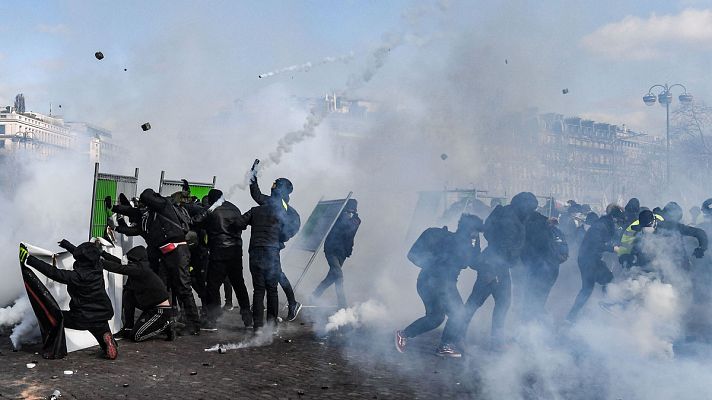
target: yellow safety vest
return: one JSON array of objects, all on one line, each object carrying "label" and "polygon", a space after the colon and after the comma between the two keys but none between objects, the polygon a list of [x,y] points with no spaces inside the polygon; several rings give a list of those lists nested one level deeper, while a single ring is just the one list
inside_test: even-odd
[{"label": "yellow safety vest", "polygon": [[[634,230],[633,227],[640,224],[639,220],[636,220],[627,227],[623,234],[620,245],[616,253],[620,256],[623,255],[632,253],[632,248],[638,231]],[[659,221],[664,221],[663,217],[655,213],[655,218]]]}]

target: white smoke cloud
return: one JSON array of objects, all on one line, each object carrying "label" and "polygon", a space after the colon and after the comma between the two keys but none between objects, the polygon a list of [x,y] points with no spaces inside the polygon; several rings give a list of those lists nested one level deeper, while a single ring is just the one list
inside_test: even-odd
[{"label": "white smoke cloud", "polygon": [[247,348],[268,346],[273,343],[275,334],[275,327],[271,324],[266,324],[257,334],[243,341],[237,343],[217,344],[204,350],[206,352],[214,352],[242,349]]},{"label": "white smoke cloud", "polygon": [[387,315],[387,310],[383,304],[373,300],[369,300],[363,303],[360,303],[352,307],[338,310],[335,314],[329,316],[326,324],[324,328],[325,333],[331,332],[345,326],[350,326],[356,328],[365,324],[370,324],[379,323],[385,320]]}]

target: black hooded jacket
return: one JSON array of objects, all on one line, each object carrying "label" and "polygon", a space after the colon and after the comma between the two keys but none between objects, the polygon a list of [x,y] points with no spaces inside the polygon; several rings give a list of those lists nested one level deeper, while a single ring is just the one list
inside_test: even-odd
[{"label": "black hooded jacket", "polygon": [[350,257],[352,253],[354,244],[354,239],[357,231],[361,223],[361,220],[356,212],[351,217],[349,212],[342,212],[327,237],[324,244],[324,249],[325,253],[335,255],[342,259]]},{"label": "black hooded jacket", "polygon": [[616,226],[613,218],[609,215],[604,215],[594,222],[584,236],[579,252],[578,258],[579,262],[592,262],[601,259],[604,252],[614,252],[614,242],[616,238]]},{"label": "black hooded jacket", "polygon": [[243,230],[248,226],[252,226],[249,248],[265,247],[281,249],[285,247],[284,243],[294,236],[298,231],[300,227],[300,219],[299,215],[295,209],[288,205],[288,196],[284,196],[280,197],[275,194],[269,196],[262,194],[255,178],[250,185],[250,191],[253,198],[259,205],[246,212],[238,225],[238,229]]},{"label": "black hooded jacket", "polygon": [[130,250],[126,255],[129,261],[127,265],[123,265],[117,260],[112,260],[107,257],[103,257],[101,264],[105,270],[119,274],[128,276],[125,286],[133,292],[139,309],[144,310],[154,307],[169,299],[169,294],[162,280],[150,267],[146,250],[143,246],[137,246]]},{"label": "black hooded jacket", "polygon": [[70,296],[69,311],[74,319],[82,323],[102,323],[111,319],[114,314],[111,302],[105,290],[105,284],[103,276],[103,271],[99,263],[100,251],[93,243],[83,243],[77,247],[73,253],[75,260],[72,270],[59,269],[33,256],[28,257],[27,264],[53,280],[66,285]]}]

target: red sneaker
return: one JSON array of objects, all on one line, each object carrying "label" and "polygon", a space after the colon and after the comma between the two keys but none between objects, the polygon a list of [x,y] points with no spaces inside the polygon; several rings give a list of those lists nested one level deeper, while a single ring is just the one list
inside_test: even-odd
[{"label": "red sneaker", "polygon": [[115,360],[118,355],[118,348],[117,344],[112,335],[110,331],[103,334],[102,339],[105,346],[105,357],[110,360]]},{"label": "red sneaker", "polygon": [[395,345],[398,352],[403,353],[406,351],[407,337],[404,336],[403,331],[399,330],[395,330]]}]

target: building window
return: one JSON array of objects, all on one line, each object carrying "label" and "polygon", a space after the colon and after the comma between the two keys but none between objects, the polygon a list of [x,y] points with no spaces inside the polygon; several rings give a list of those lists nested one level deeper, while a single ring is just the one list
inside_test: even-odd
[{"label": "building window", "polygon": [[[5,134],[5,125],[3,124],[1,125],[0,126],[0,134]],[[4,143],[4,141],[1,141],[1,143]]]}]

